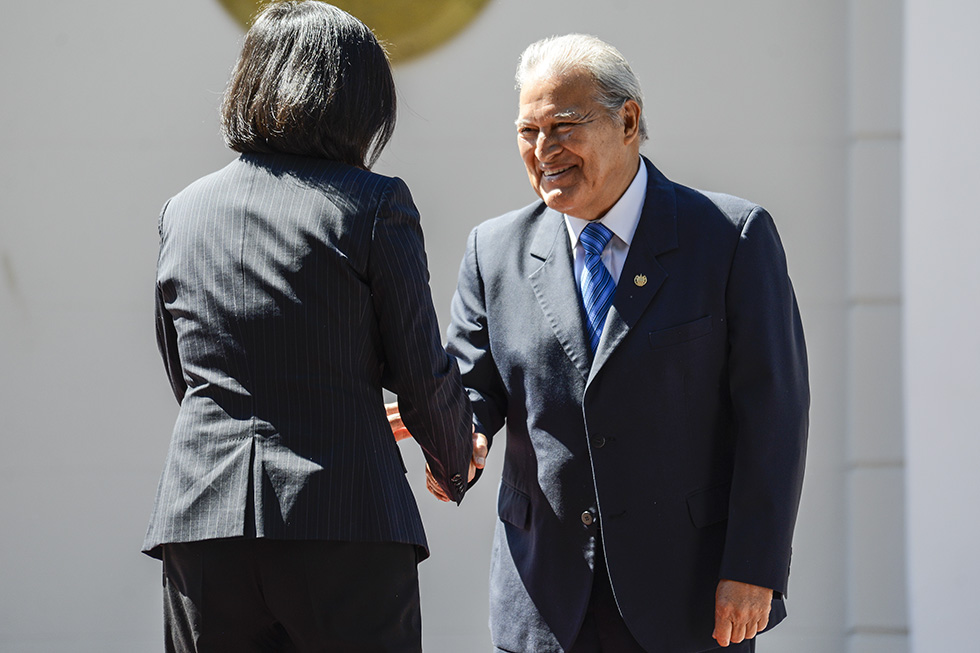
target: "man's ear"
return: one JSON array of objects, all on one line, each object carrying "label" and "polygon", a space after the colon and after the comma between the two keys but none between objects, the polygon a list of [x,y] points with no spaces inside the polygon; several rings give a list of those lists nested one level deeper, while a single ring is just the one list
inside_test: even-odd
[{"label": "man's ear", "polygon": [[641,109],[636,100],[628,99],[620,110],[624,132],[624,139],[627,144],[631,143],[639,138],[639,129]]}]

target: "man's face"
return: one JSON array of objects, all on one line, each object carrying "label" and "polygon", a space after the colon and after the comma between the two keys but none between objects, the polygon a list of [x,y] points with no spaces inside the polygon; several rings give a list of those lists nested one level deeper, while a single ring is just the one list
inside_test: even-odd
[{"label": "man's face", "polygon": [[623,120],[618,120],[594,100],[594,83],[587,72],[574,72],[561,78],[544,75],[525,84],[521,91],[517,124],[519,148],[527,170],[531,186],[550,208],[577,218],[592,220],[602,217],[618,200],[632,180],[638,168],[639,137],[638,130],[639,106],[629,100],[618,113]]}]

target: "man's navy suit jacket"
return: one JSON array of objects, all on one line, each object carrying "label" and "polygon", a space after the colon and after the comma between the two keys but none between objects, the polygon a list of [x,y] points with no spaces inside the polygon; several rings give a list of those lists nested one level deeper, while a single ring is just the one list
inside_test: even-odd
[{"label": "man's navy suit jacket", "polygon": [[291,156],[243,155],[221,170],[197,181],[168,202],[160,217],[161,246],[157,274],[157,339],[180,408],[143,550],[159,557],[161,544],[243,536],[410,543],[428,555],[422,524],[383,406],[382,386],[398,393],[401,412],[437,478],[456,502],[462,498],[472,448],[471,415],[455,362],[443,349],[432,305],[419,216],[403,181],[328,161]]},{"label": "man's navy suit jacket", "polygon": [[781,597],[787,588],[791,543],[803,478],[809,399],[803,330],[782,247],[770,217],[764,209],[735,197],[692,190],[669,181],[645,158],[649,173],[645,203],[596,353],[590,353],[564,217],[540,202],[482,224],[471,233],[454,300],[448,348],[457,358],[472,402],[477,430],[492,435],[506,424],[506,451],[498,500],[498,520],[491,562],[491,627],[494,644],[504,650],[532,653],[565,650],[575,639],[589,599],[596,537],[600,535],[609,577],[623,617],[638,642],[648,650],[684,653],[713,649],[714,599],[718,579],[730,579],[775,589],[771,626],[786,616]]}]

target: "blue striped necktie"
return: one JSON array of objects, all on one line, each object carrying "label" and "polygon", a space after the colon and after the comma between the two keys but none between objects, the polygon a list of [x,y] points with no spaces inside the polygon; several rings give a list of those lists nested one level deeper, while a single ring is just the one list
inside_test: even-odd
[{"label": "blue striped necktie", "polygon": [[595,222],[590,222],[581,233],[579,240],[585,250],[584,268],[581,284],[583,301],[587,316],[590,344],[593,351],[597,348],[603,329],[604,324],[615,290],[615,283],[601,259],[602,252],[612,236],[612,232],[602,224]]}]

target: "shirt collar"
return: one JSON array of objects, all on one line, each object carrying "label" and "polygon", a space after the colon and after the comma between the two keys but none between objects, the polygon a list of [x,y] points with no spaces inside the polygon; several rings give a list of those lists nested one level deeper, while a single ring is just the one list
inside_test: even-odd
[{"label": "shirt collar", "polygon": [[[635,233],[644,204],[648,177],[646,167],[641,157],[638,170],[628,188],[620,198],[603,217],[597,220],[611,230],[613,234],[629,246]],[[574,248],[578,243],[579,236],[590,221],[565,214],[564,219]]]}]

